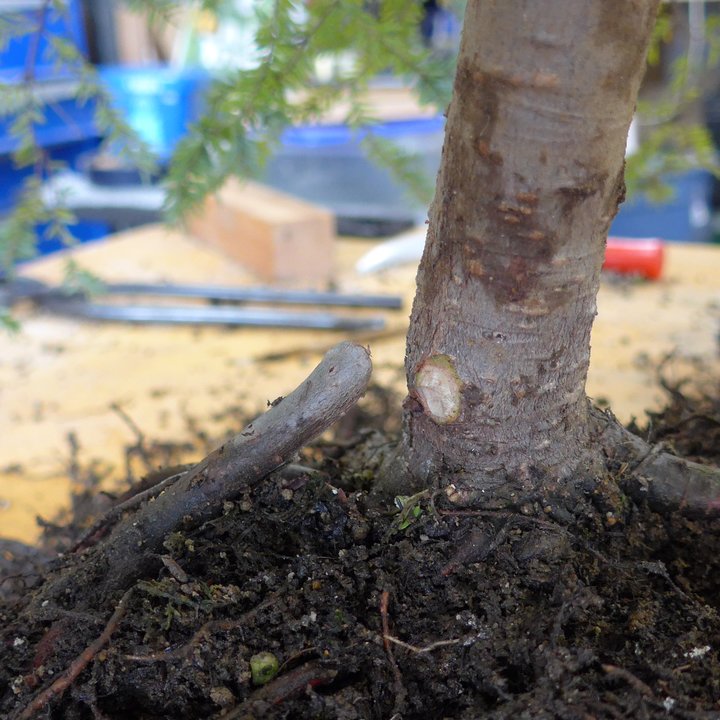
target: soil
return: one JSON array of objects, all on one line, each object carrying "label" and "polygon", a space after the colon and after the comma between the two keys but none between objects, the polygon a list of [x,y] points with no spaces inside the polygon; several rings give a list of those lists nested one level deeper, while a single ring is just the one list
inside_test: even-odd
[{"label": "soil", "polygon": [[[77,499],[69,522],[46,526],[46,542],[40,550],[7,543],[3,550],[0,663],[0,717],[16,718],[106,630],[107,642],[91,649],[81,672],[36,713],[36,717],[76,719],[303,718],[404,720],[438,718],[720,718],[720,522],[659,516],[618,495],[609,476],[580,513],[549,517],[541,500],[524,504],[515,512],[467,512],[452,505],[444,492],[406,499],[402,509],[377,504],[370,494],[375,458],[397,430],[396,401],[375,387],[366,405],[344,421],[333,439],[304,450],[300,468],[278,472],[238,501],[226,504],[224,515],[194,530],[177,532],[166,539],[163,571],[139,581],[123,598],[95,598],[92,589],[63,608],[26,611],[34,589],[57,551],[66,549],[112,500],[90,493]],[[670,406],[641,431],[700,461],[719,463],[720,395],[716,386],[707,396],[689,399],[672,387]]]}]

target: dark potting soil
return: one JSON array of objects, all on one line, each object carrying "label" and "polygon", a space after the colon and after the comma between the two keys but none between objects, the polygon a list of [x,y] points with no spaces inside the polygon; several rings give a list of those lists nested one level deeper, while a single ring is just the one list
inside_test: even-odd
[{"label": "dark potting soil", "polygon": [[[277,474],[237,501],[226,504],[224,515],[199,528],[167,537],[162,572],[139,581],[126,596],[104,646],[93,648],[82,671],[36,713],[36,717],[77,719],[305,718],[403,720],[433,718],[720,718],[720,521],[696,521],[654,514],[612,491],[598,490],[582,515],[565,524],[549,517],[541,499],[514,512],[469,512],[453,506],[443,492],[406,499],[402,508],[378,506],[369,500],[373,455],[387,439],[371,433],[356,447],[353,442],[305,451],[303,462],[323,471]],[[54,681],[106,630],[120,597],[97,606],[91,588],[64,609],[22,613],[37,576],[29,574],[4,583],[6,600],[0,605],[0,717],[17,718],[37,694]],[[717,463],[720,402],[709,398],[687,400],[678,392],[665,412],[654,416],[652,433],[666,432],[676,450],[692,444],[694,458]],[[69,528],[49,528],[48,544],[57,550],[84,520],[76,516]],[[24,572],[41,557],[22,555],[16,546],[13,573]],[[342,429],[346,440],[370,419],[357,416]],[[599,488],[612,487],[610,477]]]}]

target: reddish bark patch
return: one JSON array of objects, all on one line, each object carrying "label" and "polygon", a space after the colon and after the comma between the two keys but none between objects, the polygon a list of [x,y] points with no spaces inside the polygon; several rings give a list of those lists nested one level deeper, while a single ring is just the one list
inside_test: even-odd
[{"label": "reddish bark patch", "polygon": [[[472,111],[478,119],[467,149],[454,142],[452,148],[458,147],[445,164],[446,171],[453,177],[446,182],[446,187],[463,187],[469,177],[473,178],[472,186],[476,194],[471,201],[482,207],[482,212],[471,214],[483,218],[484,234],[457,238],[463,244],[464,264],[469,275],[479,279],[498,304],[522,302],[534,292],[538,283],[545,274],[543,268],[556,254],[558,243],[557,235],[540,221],[540,192],[531,188],[522,190],[509,197],[505,195],[503,171],[504,158],[492,144],[503,102],[508,102],[508,95],[524,85],[520,79],[499,73],[479,72],[466,63],[459,66],[456,81],[455,96],[460,104],[458,112]],[[465,225],[463,205],[469,201],[467,197],[450,194],[442,199],[439,218],[440,233],[450,237],[460,235]],[[552,303],[560,304],[566,301],[565,293],[554,293]]]}]

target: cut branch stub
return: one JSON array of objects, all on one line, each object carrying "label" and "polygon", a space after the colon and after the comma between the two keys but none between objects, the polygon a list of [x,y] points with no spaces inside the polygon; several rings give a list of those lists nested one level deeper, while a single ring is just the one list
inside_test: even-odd
[{"label": "cut branch stub", "polygon": [[413,388],[426,412],[433,421],[439,424],[450,424],[459,418],[461,407],[461,392],[463,384],[456,370],[451,358],[447,355],[436,355],[429,358],[422,363],[416,374]]}]

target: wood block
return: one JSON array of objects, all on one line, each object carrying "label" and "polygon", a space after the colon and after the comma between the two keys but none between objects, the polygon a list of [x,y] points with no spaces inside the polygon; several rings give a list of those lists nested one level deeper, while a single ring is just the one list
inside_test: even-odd
[{"label": "wood block", "polygon": [[165,21],[155,18],[151,21],[147,12],[128,8],[122,3],[113,3],[112,15],[114,20],[118,59],[123,65],[148,65],[169,60],[179,27],[190,21],[188,9],[179,10],[172,22]]},{"label": "wood block", "polygon": [[256,183],[246,182],[231,177],[219,192],[207,198],[202,208],[188,220],[188,228],[198,240],[219,249],[254,273],[264,281],[292,285],[323,286],[332,280],[335,227],[334,216],[330,211]]}]

